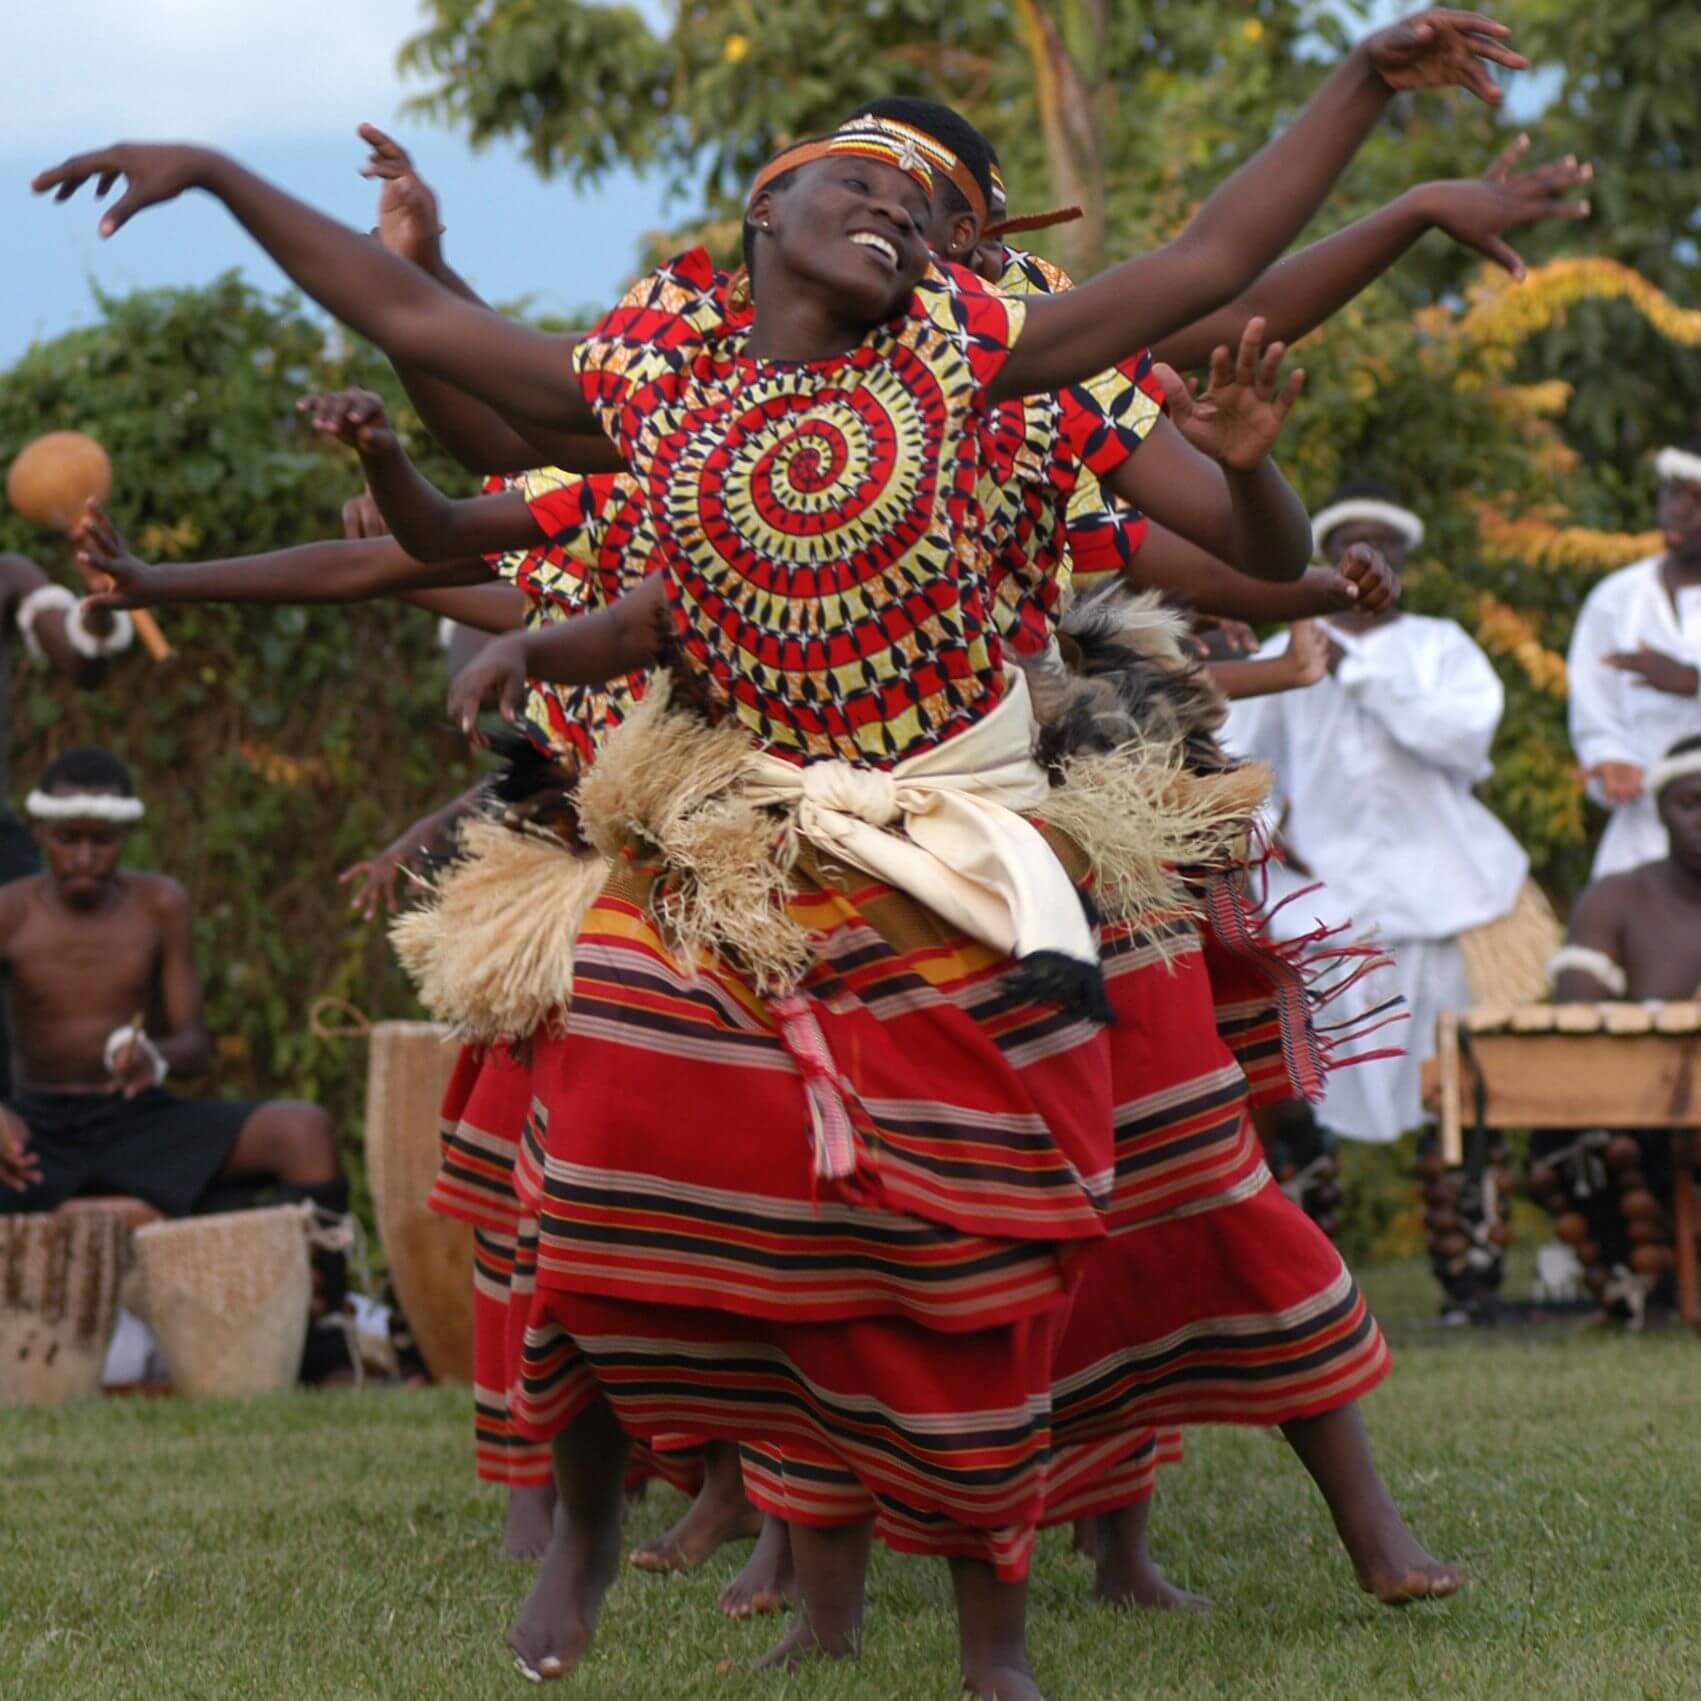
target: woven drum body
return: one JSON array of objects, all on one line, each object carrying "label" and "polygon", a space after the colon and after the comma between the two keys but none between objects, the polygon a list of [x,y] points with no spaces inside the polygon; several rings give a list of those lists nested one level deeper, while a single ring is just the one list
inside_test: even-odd
[{"label": "woven drum body", "polygon": [[183,1219],[137,1230],[133,1239],[144,1318],[160,1342],[176,1392],[190,1396],[242,1396],[279,1391],[295,1385],[309,1323],[312,1289],[307,1233],[312,1209],[301,1204]]},{"label": "woven drum body", "polygon": [[398,1021],[376,1023],[371,1032],[366,1114],[365,1156],[379,1236],[387,1255],[397,1295],[428,1368],[437,1380],[471,1382],[473,1367],[472,1275],[473,1245],[471,1225],[432,1213],[427,1204],[440,1166],[440,1105],[459,1050],[443,1025]]},{"label": "woven drum body", "polygon": [[1563,942],[1564,932],[1543,892],[1532,879],[1526,881],[1512,910],[1504,917],[1458,935],[1474,1006],[1518,1006],[1534,1004],[1548,996],[1548,963]]},{"label": "woven drum body", "polygon": [[100,1392],[103,1366],[117,1319],[119,1289],[127,1256],[129,1229],[117,1215],[90,1212],[71,1217],[29,1214],[0,1218],[0,1406],[49,1405]]}]

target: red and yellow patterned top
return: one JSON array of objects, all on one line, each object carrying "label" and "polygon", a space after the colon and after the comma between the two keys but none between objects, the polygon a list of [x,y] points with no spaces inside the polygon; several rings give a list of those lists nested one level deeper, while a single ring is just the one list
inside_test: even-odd
[{"label": "red and yellow patterned top", "polygon": [[[1032,397],[1000,407],[993,423],[998,442],[989,459],[1002,478],[1001,488],[986,497],[994,554],[993,580],[999,629],[1013,648],[1027,652],[1044,647],[1054,625],[1065,582],[1086,591],[1130,563],[1146,531],[1146,516],[1103,490],[1100,482],[1137,451],[1162,412],[1163,398],[1150,350],[1142,350],[1089,381],[1066,388],[1054,398]],[[1043,258],[1008,247],[998,289],[1015,296],[1058,293],[1074,287],[1066,274]]]},{"label": "red and yellow patterned top", "polygon": [[1026,310],[959,269],[929,271],[906,307],[841,356],[807,363],[758,360],[746,354],[750,319],[733,311],[707,253],[695,249],[646,278],[576,347],[575,363],[586,397],[644,488],[683,664],[701,676],[711,708],[734,715],[775,754],[800,762],[833,757],[884,767],[948,739],[995,707],[1004,690],[1001,647],[989,612],[980,489],[986,388],[1019,337]]},{"label": "red and yellow patterned top", "polygon": [[[637,586],[653,561],[640,486],[627,474],[580,475],[543,467],[508,480],[505,487],[520,490],[545,537],[541,545],[492,558],[493,570],[525,596],[527,625],[545,625],[603,608]],[[642,694],[645,674],[634,674],[596,686],[566,686],[530,680],[523,715],[527,734],[543,752],[582,766],[593,759],[603,736]]]}]

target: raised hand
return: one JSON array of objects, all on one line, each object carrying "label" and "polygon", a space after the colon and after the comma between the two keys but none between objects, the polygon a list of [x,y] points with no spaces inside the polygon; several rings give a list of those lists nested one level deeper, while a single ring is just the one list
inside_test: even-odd
[{"label": "raised hand", "polygon": [[1607,666],[1632,675],[1637,684],[1675,696],[1694,697],[1701,691],[1701,671],[1697,667],[1650,647],[1644,645],[1634,652],[1615,652],[1602,658]]},{"label": "raised hand", "polygon": [[1529,60],[1505,44],[1512,33],[1508,26],[1477,12],[1431,8],[1371,34],[1362,45],[1374,70],[1390,88],[1397,90],[1459,85],[1494,107],[1503,100],[1503,91],[1486,68],[1491,63],[1511,69],[1528,69]]},{"label": "raised hand", "polygon": [[372,149],[360,175],[381,182],[377,226],[372,233],[386,249],[428,271],[434,271],[443,261],[439,239],[444,230],[435,193],[419,176],[406,149],[371,123],[359,125],[357,133]]},{"label": "raised hand", "polygon": [[1432,223],[1462,245],[1474,249],[1521,280],[1527,271],[1519,254],[1502,238],[1506,231],[1549,218],[1580,220],[1590,216],[1591,202],[1573,192],[1593,180],[1594,166],[1571,155],[1514,175],[1512,169],[1531,144],[1528,136],[1521,136],[1503,152],[1480,178],[1426,183],[1414,192]]},{"label": "raised hand", "polygon": [[1211,358],[1208,387],[1201,393],[1195,380],[1184,383],[1172,369],[1161,364],[1156,368],[1175,424],[1196,448],[1234,470],[1249,471],[1267,456],[1306,380],[1303,369],[1294,371],[1282,385],[1280,368],[1286,345],[1277,342],[1262,350],[1266,321],[1258,316],[1247,323],[1233,361],[1226,346],[1218,346]]},{"label": "raised hand", "polygon": [[1597,780],[1604,801],[1608,807],[1618,807],[1635,801],[1642,793],[1644,786],[1644,770],[1640,765],[1628,762],[1606,761],[1584,771],[1584,780]]},{"label": "raised hand", "polygon": [[360,494],[345,501],[342,508],[342,518],[345,538],[353,540],[378,538],[390,535],[390,529],[368,487],[363,487]]},{"label": "raised hand", "polygon": [[113,235],[137,213],[176,198],[186,190],[201,184],[218,156],[211,150],[188,144],[118,143],[106,148],[78,155],[34,177],[31,187],[36,194],[52,193],[56,201],[65,202],[90,180],[95,180],[95,196],[103,199],[121,177],[126,185],[124,194],[101,218],[98,231],[104,239]]},{"label": "raised hand", "polygon": [[155,569],[135,556],[105,509],[91,499],[71,531],[76,563],[91,588],[83,603],[86,609],[107,611],[151,607],[150,581]]},{"label": "raised hand", "polygon": [[487,643],[449,683],[448,708],[450,719],[476,749],[489,743],[478,730],[478,716],[486,703],[495,704],[504,719],[514,725],[520,721],[527,691],[525,663],[525,631],[514,631]]},{"label": "raised hand", "polygon": [[297,403],[297,411],[307,417],[309,423],[316,432],[337,438],[363,455],[388,453],[396,447],[397,439],[387,420],[382,400],[370,391],[352,388],[336,392],[309,395]]}]

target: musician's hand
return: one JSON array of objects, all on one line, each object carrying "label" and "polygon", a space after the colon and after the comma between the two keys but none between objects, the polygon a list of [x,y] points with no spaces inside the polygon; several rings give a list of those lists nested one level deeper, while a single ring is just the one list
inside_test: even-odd
[{"label": "musician's hand", "polygon": [[91,499],[71,530],[76,565],[90,588],[83,608],[104,612],[109,623],[111,610],[149,607],[154,598],[150,595],[150,579],[156,569],[134,556],[106,509]]},{"label": "musician's hand", "polygon": [[1616,808],[1633,802],[1642,795],[1644,784],[1644,770],[1640,765],[1619,761],[1606,761],[1584,771],[1584,779],[1598,782],[1602,797],[1607,806]]},{"label": "musician's hand", "polygon": [[1675,696],[1694,697],[1701,691],[1701,670],[1665,653],[1644,645],[1634,652],[1616,652],[1603,657],[1607,666],[1632,675],[1638,684]]},{"label": "musician's hand", "polygon": [[487,702],[497,707],[503,718],[512,724],[519,723],[526,698],[526,633],[521,629],[493,639],[465,665],[449,684],[448,709],[451,720],[476,749],[489,742],[478,730],[478,716]]},{"label": "musician's hand", "polygon": [[153,1053],[142,1043],[142,1036],[140,1031],[119,1049],[113,1058],[109,1074],[109,1090],[131,1100],[157,1084],[157,1067]]},{"label": "musician's hand", "polygon": [[22,1192],[42,1181],[42,1171],[39,1155],[30,1149],[30,1129],[15,1112],[0,1105],[0,1186],[16,1192]]},{"label": "musician's hand", "polygon": [[397,439],[387,420],[382,400],[371,392],[356,387],[336,392],[311,394],[297,402],[297,411],[305,416],[315,432],[334,437],[364,455],[385,455],[396,448]]},{"label": "musician's hand", "polygon": [[1324,630],[1311,620],[1302,620],[1294,623],[1290,629],[1285,657],[1290,671],[1293,689],[1304,689],[1319,682],[1331,668],[1331,649],[1335,647]]},{"label": "musician's hand", "polygon": [[1529,68],[1529,60],[1505,44],[1511,32],[1508,26],[1477,12],[1432,8],[1370,34],[1359,47],[1382,80],[1393,90],[1454,86],[1463,87],[1491,106],[1499,106],[1505,93],[1487,70],[1490,63],[1517,70]]},{"label": "musician's hand", "polygon": [[131,218],[148,207],[162,204],[203,183],[218,157],[212,150],[186,144],[121,143],[79,155],[37,175],[31,182],[35,194],[50,193],[61,203],[75,194],[84,184],[94,179],[96,198],[104,198],[121,177],[126,182],[125,194],[100,218],[99,233],[104,238],[112,236]]}]

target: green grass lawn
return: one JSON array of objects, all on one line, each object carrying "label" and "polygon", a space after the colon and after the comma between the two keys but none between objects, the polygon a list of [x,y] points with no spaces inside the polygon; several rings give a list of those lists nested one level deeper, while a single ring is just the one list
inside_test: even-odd
[{"label": "green grass lawn", "polygon": [[[1319,1501],[1279,1441],[1257,1432],[1193,1431],[1185,1464],[1161,1477],[1153,1547],[1172,1575],[1218,1599],[1213,1615],[1116,1618],[1086,1601],[1087,1574],[1055,1532],[1041,1543],[1030,1619],[1039,1674],[1051,1701],[1106,1697],[1629,1697],[1675,1701],[1701,1694],[1701,1343],[1675,1329],[1637,1339],[1567,1325],[1470,1334],[1432,1332],[1414,1321],[1433,1301],[1419,1273],[1395,1268],[1368,1283],[1397,1345],[1397,1370],[1366,1411],[1387,1476],[1421,1536],[1468,1568],[1468,1590],[1449,1604],[1391,1613],[1357,1594]],[[230,1403],[111,1401],[0,1418],[0,1697],[343,1701],[530,1693],[505,1663],[499,1634],[527,1586],[526,1570],[496,1557],[497,1494],[472,1482],[467,1393],[382,1391]],[[587,1697],[952,1697],[958,1693],[944,1568],[880,1553],[875,1564],[867,1651],[861,1663],[787,1677],[748,1669],[776,1633],[772,1623],[732,1626],[714,1611],[715,1595],[738,1561],[728,1553],[688,1580],[626,1572],[613,1590],[596,1647],[567,1690]],[[634,1537],[662,1527],[680,1503],[661,1489],[634,1516]]]}]

